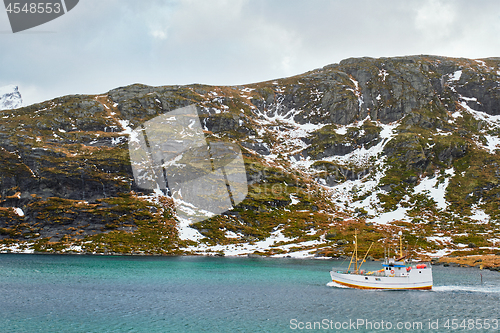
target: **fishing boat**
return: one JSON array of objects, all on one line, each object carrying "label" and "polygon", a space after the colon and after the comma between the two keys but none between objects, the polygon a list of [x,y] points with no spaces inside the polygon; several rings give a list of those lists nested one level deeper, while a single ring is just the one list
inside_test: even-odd
[{"label": "fishing boat", "polygon": [[[344,271],[336,271],[332,269],[330,273],[333,282],[343,286],[361,289],[376,289],[399,290],[431,290],[433,285],[432,268],[430,262],[418,262],[407,259],[403,254],[402,247],[401,232],[399,232],[400,240],[399,258],[394,257],[390,258],[386,257],[380,270],[374,271],[365,271],[360,269],[366,257],[373,243],[371,245],[360,264],[358,266],[357,235],[355,233],[355,248],[348,269]],[[354,271],[350,270],[354,263]]]}]

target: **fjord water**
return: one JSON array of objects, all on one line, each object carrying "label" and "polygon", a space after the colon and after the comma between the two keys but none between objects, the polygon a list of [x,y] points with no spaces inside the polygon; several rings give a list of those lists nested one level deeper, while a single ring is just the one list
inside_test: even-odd
[{"label": "fjord water", "polygon": [[[305,331],[380,332],[385,331],[440,332],[452,330],[444,328],[446,319],[490,319],[499,319],[500,273],[474,269],[437,266],[433,267],[435,287],[433,291],[364,291],[331,286],[329,272],[332,266],[338,268],[347,264],[340,261],[254,258],[91,256],[34,255],[0,254],[0,332],[282,332]],[[393,323],[422,322],[422,329],[397,330],[380,327],[381,321]],[[332,326],[315,330],[307,330],[308,323],[328,321]],[[354,327],[344,324],[363,320],[379,325],[370,329],[365,326]],[[429,322],[439,322],[439,330],[428,328]],[[378,269],[378,263],[366,263],[366,269]],[[335,323],[344,325],[344,329],[335,329]],[[464,329],[468,331],[498,331],[492,329],[486,330]],[[481,285],[480,274],[484,277]]]}]

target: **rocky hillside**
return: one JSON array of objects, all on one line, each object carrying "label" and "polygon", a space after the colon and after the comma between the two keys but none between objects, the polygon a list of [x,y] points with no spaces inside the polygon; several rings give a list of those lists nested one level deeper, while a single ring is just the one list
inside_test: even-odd
[{"label": "rocky hillside", "polygon": [[[152,87],[139,84],[115,89],[99,96],[67,96],[19,109],[0,111],[0,247],[1,251],[160,254],[191,254],[305,256],[338,256],[350,252],[353,233],[357,228],[364,246],[374,241],[373,257],[382,257],[384,247],[394,246],[399,229],[409,251],[422,256],[430,255],[496,253],[500,240],[497,225],[500,221],[500,156],[497,151],[500,146],[500,57],[477,60],[426,56],[348,59],[298,76],[242,86],[212,86],[200,85]],[[132,130],[160,114],[191,104],[196,104],[207,142],[231,142],[242,147],[248,182],[248,194],[245,200],[220,216],[194,223],[175,214],[176,201],[162,193],[140,189],[134,181],[129,157],[128,138]]]}]

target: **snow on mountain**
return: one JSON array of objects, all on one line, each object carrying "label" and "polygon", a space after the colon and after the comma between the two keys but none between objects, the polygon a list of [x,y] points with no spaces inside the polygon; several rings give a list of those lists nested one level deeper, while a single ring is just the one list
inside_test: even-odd
[{"label": "snow on mountain", "polygon": [[18,88],[18,86],[12,85],[7,85],[9,86],[0,87],[0,110],[14,109],[19,108],[23,106],[22,98]]}]

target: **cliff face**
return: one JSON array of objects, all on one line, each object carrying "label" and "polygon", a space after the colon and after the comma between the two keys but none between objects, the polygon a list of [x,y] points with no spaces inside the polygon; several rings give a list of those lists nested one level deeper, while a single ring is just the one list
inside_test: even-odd
[{"label": "cliff face", "polygon": [[[154,87],[135,85],[119,88],[98,96],[67,96],[19,109],[0,111],[0,238],[4,249],[51,251],[142,253],[262,253],[280,255],[306,254],[333,255],[344,253],[346,243],[356,228],[364,230],[367,238],[391,243],[393,231],[403,228],[406,241],[423,254],[441,249],[478,251],[496,247],[500,175],[498,171],[500,136],[500,58],[476,60],[425,56],[371,59],[350,59],[294,77],[243,86],[221,87],[199,85]],[[128,136],[133,129],[161,114],[196,103],[207,141],[233,142],[242,148],[250,191],[246,199],[225,214],[189,226],[189,221],[175,217],[173,199],[139,188],[134,181],[128,153]]]}]

